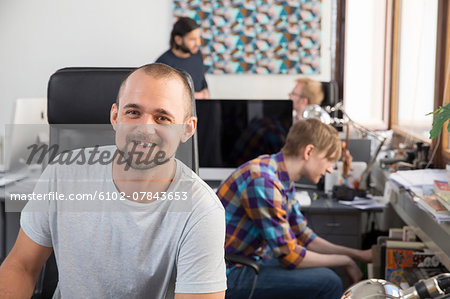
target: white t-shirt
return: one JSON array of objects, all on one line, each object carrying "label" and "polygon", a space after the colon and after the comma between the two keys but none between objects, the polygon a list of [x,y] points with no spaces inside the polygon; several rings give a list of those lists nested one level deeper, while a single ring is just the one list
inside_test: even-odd
[{"label": "white t-shirt", "polygon": [[[47,200],[30,200],[21,214],[21,227],[30,239],[43,246],[53,247],[59,271],[59,282],[53,298],[173,298],[175,293],[208,293],[224,291],[226,287],[224,255],[225,223],[224,209],[214,192],[188,167],[177,160],[176,174],[164,197],[149,203],[139,203],[121,197],[112,181],[112,164],[76,165],[51,165],[47,167],[36,186],[34,194],[47,194]],[[114,147],[101,147],[99,151],[116,151]],[[132,194],[137,198],[156,195],[144,194]]]}]

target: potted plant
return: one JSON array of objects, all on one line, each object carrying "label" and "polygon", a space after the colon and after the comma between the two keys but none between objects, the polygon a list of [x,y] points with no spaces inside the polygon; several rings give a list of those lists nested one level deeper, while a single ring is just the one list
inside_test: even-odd
[{"label": "potted plant", "polygon": [[[430,131],[430,139],[434,139],[438,137],[440,133],[445,122],[450,119],[450,102],[445,105],[440,107],[434,111],[428,114],[428,115],[432,114],[436,114],[435,115],[432,125],[432,129]],[[450,133],[450,121],[447,127],[447,129]]]}]

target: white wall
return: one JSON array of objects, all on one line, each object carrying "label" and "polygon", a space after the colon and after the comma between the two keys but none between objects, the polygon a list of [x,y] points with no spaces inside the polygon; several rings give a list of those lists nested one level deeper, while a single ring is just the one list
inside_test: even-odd
[{"label": "white wall", "polygon": [[[11,123],[14,99],[21,97],[45,97],[48,79],[57,69],[72,66],[137,66],[154,61],[161,53],[167,49],[172,20],[171,1],[162,0],[38,0],[0,0],[0,129],[6,123]],[[207,78],[212,96],[216,98],[287,98],[287,93],[293,88],[295,75],[208,75]],[[314,78],[325,81],[330,79],[330,42],[331,0],[323,0],[322,68],[325,72]],[[0,135],[4,135],[3,128]]]},{"label": "white wall", "polygon": [[11,122],[14,99],[21,97],[45,97],[48,79],[52,73],[61,68],[71,66],[138,66],[155,60],[168,46],[171,23],[171,7],[166,1],[154,0],[130,0],[126,1],[116,0],[0,0],[0,105],[0,125]]}]

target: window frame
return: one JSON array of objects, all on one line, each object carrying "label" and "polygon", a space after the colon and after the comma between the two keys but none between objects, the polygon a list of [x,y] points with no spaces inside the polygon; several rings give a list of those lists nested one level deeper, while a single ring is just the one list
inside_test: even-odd
[{"label": "window frame", "polygon": [[[449,5],[447,0],[438,0],[438,5],[436,49],[435,72],[434,97],[433,109],[436,109],[449,101],[450,91],[450,87],[445,91],[446,75],[449,71],[450,35]],[[401,0],[392,0],[392,27],[391,70],[390,75],[391,79],[390,96],[390,107],[389,128],[402,137],[424,142],[429,144],[430,140],[416,134],[405,129],[398,125],[398,104],[399,86],[400,24],[400,12]],[[440,140],[431,140],[433,148],[439,147],[436,151],[433,162],[436,167],[442,167],[442,164],[450,162],[450,149],[448,149],[448,133],[446,129],[442,131]],[[446,102],[442,103],[444,96],[444,92],[447,92],[445,96]]]}]

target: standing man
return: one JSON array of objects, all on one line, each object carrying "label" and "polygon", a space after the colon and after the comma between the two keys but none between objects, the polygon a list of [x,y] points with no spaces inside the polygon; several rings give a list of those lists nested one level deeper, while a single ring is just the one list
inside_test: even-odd
[{"label": "standing man", "polygon": [[203,62],[203,58],[199,49],[201,45],[200,29],[198,24],[193,19],[186,17],[182,17],[174,24],[170,38],[170,48],[155,61],[169,65],[175,68],[187,71],[191,76],[194,82],[195,98],[198,99],[209,99],[210,97],[207,84],[204,73],[205,73],[205,68]]},{"label": "standing man", "polygon": [[[290,128],[285,144],[280,152],[272,155],[263,155],[240,166],[219,188],[217,193],[225,208],[227,225],[225,249],[226,253],[235,254],[256,258],[261,268],[253,298],[301,298],[328,299],[339,298],[342,294],[342,282],[334,272],[326,267],[344,266],[352,283],[359,281],[363,275],[353,259],[357,259],[364,262],[370,262],[372,258],[371,250],[362,251],[333,244],[319,237],[308,227],[295,196],[294,182],[303,177],[315,183],[327,172],[332,173],[332,164],[341,156],[341,142],[335,129],[315,119],[299,120]],[[228,285],[227,298],[244,298],[250,294],[254,275],[248,267],[228,266],[227,273]]]},{"label": "standing man", "polygon": [[321,82],[316,81],[308,78],[300,78],[296,80],[297,83],[293,90],[289,94],[289,98],[293,101],[294,117],[294,123],[302,118],[303,112],[307,105],[320,105],[324,99],[324,95]]},{"label": "standing man", "polygon": [[[182,72],[163,64],[156,63],[144,66],[131,73],[121,85],[116,103],[111,106],[110,120],[115,132],[115,145],[95,148],[86,151],[92,155],[88,161],[79,154],[86,149],[75,150],[71,163],[51,164],[45,169],[33,192],[45,200],[29,200],[21,215],[21,228],[14,247],[0,268],[0,298],[30,298],[41,268],[53,250],[58,267],[59,282],[53,298],[139,298],[222,299],[226,288],[225,266],[223,249],[225,229],[224,210],[216,195],[194,172],[174,157],[179,143],[187,141],[194,133],[197,120],[192,114],[194,102],[191,79]],[[48,200],[50,194],[60,194],[58,200]]]}]

